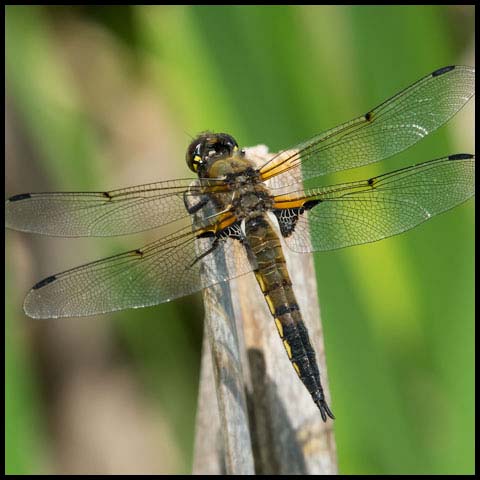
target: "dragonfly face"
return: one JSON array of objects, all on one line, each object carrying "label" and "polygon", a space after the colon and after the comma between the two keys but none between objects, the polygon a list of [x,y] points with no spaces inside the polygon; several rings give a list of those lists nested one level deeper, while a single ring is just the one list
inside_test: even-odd
[{"label": "dragonfly face", "polygon": [[[123,235],[186,219],[187,226],[146,246],[50,276],[36,284],[27,295],[23,308],[29,316],[37,318],[83,316],[161,303],[253,271],[269,308],[292,365],[319,408],[323,419],[333,416],[325,400],[314,352],[301,316],[284,259],[280,236],[291,250],[299,252],[325,251],[376,241],[405,231],[465,201],[474,195],[474,155],[456,154],[414,165],[364,180],[304,190],[302,184],[303,179],[319,180],[323,175],[380,161],[406,149],[442,125],[464,106],[474,94],[475,70],[469,67],[449,66],[433,72],[365,114],[271,157],[261,165],[257,165],[229,134],[202,133],[190,144],[186,156],[187,164],[198,176],[197,180],[184,179],[155,183],[105,192],[31,193],[12,196],[6,203],[6,225],[22,231],[69,237]],[[193,227],[189,217],[194,216]]]},{"label": "dragonfly face", "polygon": [[[211,133],[203,133],[193,140],[187,150],[186,159],[188,167],[200,177],[214,177],[213,172],[209,172],[212,165],[216,160],[225,159],[229,159],[238,153],[238,144],[232,136],[224,133],[217,134]],[[228,162],[221,162],[224,164],[228,164]]]}]

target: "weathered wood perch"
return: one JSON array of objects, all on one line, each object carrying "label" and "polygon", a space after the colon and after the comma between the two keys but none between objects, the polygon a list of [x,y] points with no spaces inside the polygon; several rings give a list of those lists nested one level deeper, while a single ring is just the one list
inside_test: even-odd
[{"label": "weathered wood perch", "polygon": [[[286,355],[269,311],[254,276],[250,273],[204,291],[205,317],[204,336],[196,426],[193,474],[337,474],[336,448],[331,419],[324,423],[310,395],[295,374]],[[330,399],[315,273],[312,254],[294,254],[285,247],[284,252],[298,302],[316,352],[323,386],[328,400]],[[249,154],[265,161],[271,156],[263,145],[247,149]]]}]

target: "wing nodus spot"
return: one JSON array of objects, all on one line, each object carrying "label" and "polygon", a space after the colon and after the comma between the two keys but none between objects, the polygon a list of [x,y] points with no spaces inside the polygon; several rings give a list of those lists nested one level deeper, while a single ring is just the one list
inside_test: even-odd
[{"label": "wing nodus spot", "polygon": [[314,200],[310,200],[304,203],[303,206],[304,210],[309,210],[313,208],[320,203],[321,203],[322,200],[318,199]]}]

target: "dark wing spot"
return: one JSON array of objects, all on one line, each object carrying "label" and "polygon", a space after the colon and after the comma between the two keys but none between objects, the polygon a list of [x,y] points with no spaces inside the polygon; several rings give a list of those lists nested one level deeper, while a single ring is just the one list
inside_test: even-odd
[{"label": "dark wing spot", "polygon": [[303,214],[305,210],[310,210],[321,202],[321,200],[309,200],[304,203],[301,207],[292,208],[288,209],[274,209],[273,212],[277,218],[281,233],[284,238],[288,237],[295,231],[296,225],[298,221],[299,216]]},{"label": "dark wing spot", "polygon": [[277,219],[280,229],[282,236],[286,238],[294,232],[296,224],[298,220],[299,215],[304,211],[299,208],[292,208],[290,209],[274,209],[273,212]]},{"label": "dark wing spot", "polygon": [[443,67],[435,71],[431,74],[433,78],[434,77],[439,76],[444,74],[456,68],[454,67],[456,66],[445,66],[447,67]]},{"label": "dark wing spot", "polygon": [[13,196],[8,199],[11,202],[13,202],[31,198],[31,194],[27,193],[22,193],[24,194],[18,194]]},{"label": "dark wing spot", "polygon": [[45,286],[46,285],[51,283],[57,279],[58,278],[54,275],[52,275],[42,280],[36,284],[32,287],[33,290],[37,290]]},{"label": "dark wing spot", "polygon": [[317,199],[318,200],[310,200],[306,202],[303,204],[303,208],[306,210],[310,210],[311,209],[320,203],[321,203],[321,200]]},{"label": "dark wing spot", "polygon": [[245,240],[244,235],[241,229],[241,222],[237,221],[223,230],[217,234],[217,237],[222,238],[231,238],[237,240],[239,240],[242,244],[244,240]]},{"label": "dark wing spot", "polygon": [[471,154],[461,153],[459,154],[450,155],[448,158],[450,160],[461,160],[470,159],[474,158],[474,155]]}]

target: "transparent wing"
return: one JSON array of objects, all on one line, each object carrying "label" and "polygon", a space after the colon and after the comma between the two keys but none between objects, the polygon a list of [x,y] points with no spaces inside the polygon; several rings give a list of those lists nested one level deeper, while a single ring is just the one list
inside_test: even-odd
[{"label": "transparent wing", "polygon": [[[34,193],[15,195],[6,201],[5,210],[6,227],[18,230],[55,236],[71,237],[90,236],[113,236],[134,233],[154,228],[188,216],[185,200],[192,204],[199,202],[210,187],[204,184],[192,185],[193,179],[183,179],[149,184],[105,192],[80,192]],[[208,179],[209,185],[217,183],[216,179]]]},{"label": "transparent wing", "polygon": [[342,184],[306,192],[306,206],[316,205],[298,217],[293,233],[284,240],[292,250],[299,252],[324,251],[372,242],[406,231],[438,214],[448,210],[465,201],[474,195],[475,185],[474,173],[475,167],[474,155],[458,154],[408,167],[363,181]]},{"label": "transparent wing", "polygon": [[197,238],[199,232],[192,232],[191,228],[186,227],[175,234],[163,238],[140,249],[130,251],[88,264],[48,277],[35,285],[26,296],[24,304],[25,313],[34,318],[50,318],[94,315],[129,308],[151,306],[193,293],[217,283],[250,272],[254,266],[250,263],[245,248],[236,240],[226,236],[217,240],[219,245],[213,249],[215,237]]},{"label": "transparent wing", "polygon": [[364,115],[320,134],[288,150],[286,154],[282,151],[259,169],[263,180],[271,179],[269,184],[273,189],[294,184],[307,179],[376,162],[389,157],[408,148],[442,125],[463,107],[475,93],[475,68],[463,66],[450,66],[435,71],[399,93]]}]

